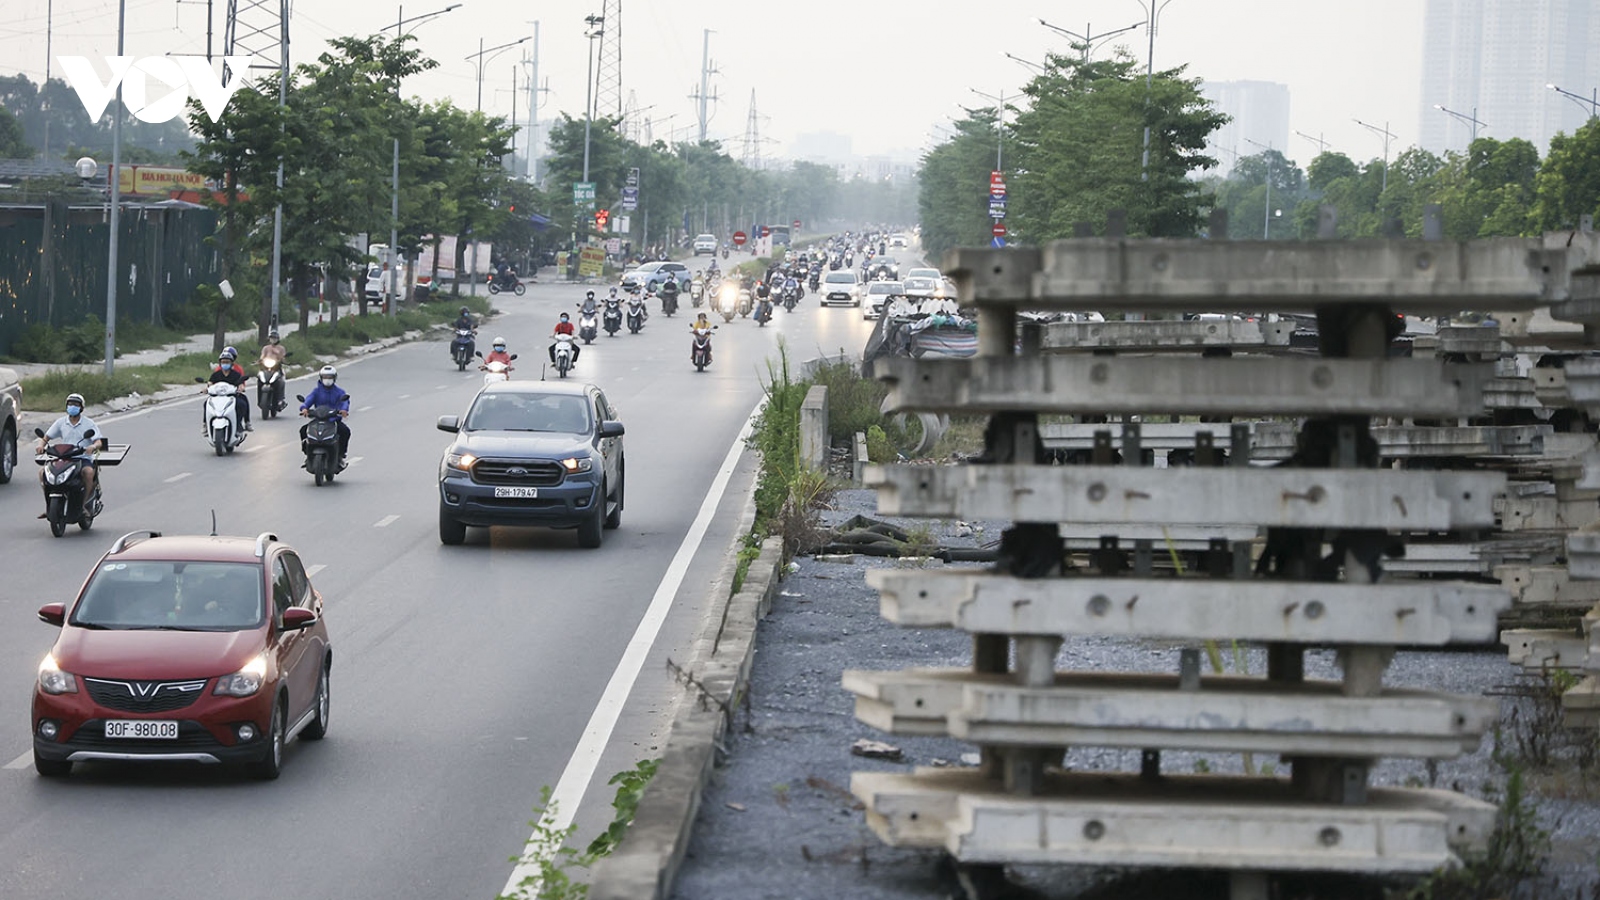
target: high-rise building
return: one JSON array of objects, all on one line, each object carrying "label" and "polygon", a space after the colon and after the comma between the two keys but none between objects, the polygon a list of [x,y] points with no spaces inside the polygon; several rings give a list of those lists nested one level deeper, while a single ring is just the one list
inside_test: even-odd
[{"label": "high-rise building", "polygon": [[1435,153],[1466,150],[1475,126],[1479,136],[1499,139],[1524,138],[1545,152],[1551,137],[1558,131],[1574,132],[1591,114],[1590,104],[1577,102],[1547,88],[1550,83],[1588,98],[1600,83],[1600,7],[1595,0],[1428,0],[1425,10],[1422,89],[1419,129],[1421,147]]},{"label": "high-rise building", "polygon": [[1251,156],[1263,151],[1250,140],[1288,155],[1290,95],[1288,85],[1259,81],[1233,81],[1229,82],[1202,82],[1201,92],[1218,111],[1230,117],[1231,121],[1211,135],[1207,145],[1212,155],[1218,159],[1221,171],[1226,172],[1240,156]]}]

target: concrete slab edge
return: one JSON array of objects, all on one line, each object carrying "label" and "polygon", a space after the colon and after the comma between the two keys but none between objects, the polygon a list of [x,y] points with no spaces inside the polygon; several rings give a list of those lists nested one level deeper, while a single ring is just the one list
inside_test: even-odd
[{"label": "concrete slab edge", "polygon": [[782,539],[766,538],[758,557],[752,561],[739,592],[728,595],[739,550],[754,523],[754,498],[751,494],[725,562],[725,576],[712,585],[719,600],[705,613],[692,656],[683,669],[699,683],[683,690],[655,775],[640,799],[632,825],[616,850],[593,866],[588,895],[591,900],[665,900],[669,895],[687,849],[705,786],[715,766],[733,711],[744,696],[753,663],[757,622],[769,611],[782,574]]}]

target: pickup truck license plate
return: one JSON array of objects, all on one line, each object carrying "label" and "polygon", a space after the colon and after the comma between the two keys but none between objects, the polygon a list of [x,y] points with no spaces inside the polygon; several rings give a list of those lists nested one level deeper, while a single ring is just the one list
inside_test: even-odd
[{"label": "pickup truck license plate", "polygon": [[179,735],[179,722],[172,720],[107,720],[104,724],[106,738],[153,739],[176,739]]},{"label": "pickup truck license plate", "polygon": [[495,487],[494,492],[494,498],[535,499],[538,495],[538,489],[531,487]]}]

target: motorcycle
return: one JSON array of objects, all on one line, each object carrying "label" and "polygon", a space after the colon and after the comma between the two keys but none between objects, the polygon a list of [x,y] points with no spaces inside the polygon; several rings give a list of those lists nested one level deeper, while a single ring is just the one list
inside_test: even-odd
[{"label": "motorcycle", "polygon": [[475,354],[475,329],[457,328],[450,349],[453,360],[458,366],[458,371],[464,371],[467,364],[471,361]]},{"label": "motorcycle", "polygon": [[628,298],[627,326],[631,334],[637,334],[643,328],[645,318],[644,303],[638,296]]},{"label": "motorcycle", "polygon": [[275,418],[286,406],[284,380],[280,362],[276,359],[264,356],[260,361],[259,372],[257,377],[258,389],[258,407],[261,411],[263,418]]},{"label": "motorcycle", "polygon": [[703,304],[705,293],[705,285],[700,281],[691,282],[690,291],[691,300],[693,308],[699,308]]},{"label": "motorcycle", "polygon": [[[209,383],[206,389],[205,416],[207,427],[203,436],[213,448],[217,457],[230,454],[245,441],[247,434],[240,427],[236,397],[238,390],[235,386],[226,382]],[[205,383],[203,379],[196,378],[196,382]]]},{"label": "motorcycle", "polygon": [[570,370],[573,362],[573,336],[565,334],[557,334],[555,338],[554,356],[558,377],[565,378]]},{"label": "motorcycle", "polygon": [[798,289],[789,287],[786,285],[782,292],[782,301],[787,312],[792,312],[799,300],[798,293]]},{"label": "motorcycle", "polygon": [[676,313],[678,306],[677,291],[661,291],[660,294],[664,316],[670,317]]},{"label": "motorcycle", "polygon": [[488,289],[491,294],[496,294],[507,291],[512,292],[517,296],[524,296],[527,287],[513,274],[504,278],[491,274],[488,279]]},{"label": "motorcycle", "polygon": [[729,250],[725,245],[722,249],[722,258],[726,260],[729,256]]},{"label": "motorcycle", "polygon": [[598,333],[598,321],[595,311],[580,312],[578,334],[585,344],[591,344]]},{"label": "motorcycle", "polygon": [[[305,456],[303,467],[314,476],[315,484],[319,487],[333,482],[336,474],[345,468],[345,464],[339,452],[339,410],[331,406],[314,406],[307,409],[306,413],[310,421],[305,427],[302,442],[302,450]],[[299,396],[300,401],[304,403],[304,396]]]},{"label": "motorcycle", "polygon": [[693,334],[691,354],[691,361],[697,372],[703,372],[705,367],[711,363],[712,356],[711,347],[711,332],[717,329],[717,325],[708,330],[702,329],[696,329]]},{"label": "motorcycle", "polygon": [[609,337],[614,337],[621,327],[623,318],[620,304],[607,300],[602,317],[603,326]]},{"label": "motorcycle", "polygon": [[753,296],[750,290],[741,288],[738,297],[738,314],[742,317],[747,317],[751,312],[753,305]]},{"label": "motorcycle", "polygon": [[[480,371],[485,372],[483,382],[485,386],[499,382],[509,381],[509,372],[515,368],[508,364],[497,360],[480,365]],[[512,354],[510,359],[517,360],[518,354]],[[483,359],[482,353],[477,353],[478,358]]]},{"label": "motorcycle", "polygon": [[813,268],[809,277],[809,288],[811,292],[815,293],[820,290],[821,277],[819,268]]},{"label": "motorcycle", "polygon": [[759,326],[763,327],[767,322],[771,321],[774,307],[770,298],[763,298],[757,311],[756,320]]},{"label": "motorcycle", "polygon": [[[61,537],[69,524],[77,523],[81,530],[88,531],[92,526],[94,520],[103,510],[102,493],[98,479],[92,495],[85,498],[81,473],[88,461],[78,457],[83,449],[82,445],[62,442],[48,445],[34,459],[44,468],[42,484],[46,505],[45,515],[54,537]],[[120,463],[120,457],[96,459],[93,464],[102,471],[104,467]],[[95,430],[85,432],[85,438],[94,444]],[[35,428],[34,434],[42,439],[46,437],[44,430]]]},{"label": "motorcycle", "polygon": [[714,305],[715,311],[723,317],[725,321],[731,323],[737,311],[739,289],[734,284],[726,284],[715,295]]}]

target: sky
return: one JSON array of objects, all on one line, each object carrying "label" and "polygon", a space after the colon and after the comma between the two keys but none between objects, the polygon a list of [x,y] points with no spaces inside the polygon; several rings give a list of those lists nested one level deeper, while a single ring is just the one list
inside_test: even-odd
[{"label": "sky", "polygon": [[[972,91],[1013,94],[1031,73],[1004,53],[1039,61],[1047,51],[1069,53],[1068,40],[1038,24],[1041,17],[1070,31],[1104,33],[1148,18],[1142,0],[1058,0],[1048,3],[1013,0],[806,0],[795,5],[701,0],[623,0],[623,96],[631,89],[659,139],[675,128],[677,139],[694,138],[704,29],[710,29],[713,105],[707,133],[739,158],[754,90],[764,157],[783,156],[796,135],[824,130],[848,134],[857,155],[892,155],[914,161],[966,107],[991,104]],[[1388,122],[1401,149],[1418,141],[1423,0],[1153,0],[1159,7],[1154,58],[1157,69],[1187,64],[1189,75],[1211,81],[1256,80],[1282,82],[1291,88],[1291,129],[1325,137],[1333,149],[1363,160],[1381,156],[1381,140],[1351,121]],[[405,92],[474,108],[479,84],[471,54],[533,34],[538,19],[542,119],[583,113],[588,48],[583,17],[601,12],[602,0],[417,0],[403,8],[409,18],[461,2],[461,8],[407,28],[440,67],[405,81]],[[2,0],[7,15],[0,19],[0,73],[42,78],[46,67],[47,4],[53,3],[50,55],[110,56],[116,52],[117,0]],[[127,55],[206,52],[206,0],[127,0]],[[310,61],[337,35],[373,33],[394,22],[401,7],[362,0],[291,0],[291,61]],[[527,68],[518,63],[531,40],[491,57],[484,66],[483,109],[511,118],[514,71],[519,91],[517,122],[527,123]],[[1097,59],[1124,45],[1142,62],[1150,47],[1142,26],[1100,46]],[[1288,155],[1305,166],[1316,153],[1315,144],[1295,137]],[[216,52],[220,54],[226,0],[214,0]]]}]

